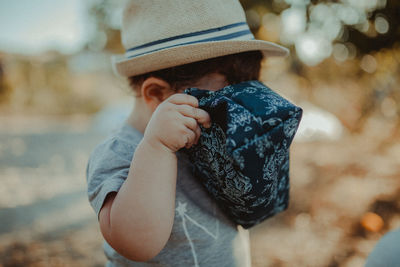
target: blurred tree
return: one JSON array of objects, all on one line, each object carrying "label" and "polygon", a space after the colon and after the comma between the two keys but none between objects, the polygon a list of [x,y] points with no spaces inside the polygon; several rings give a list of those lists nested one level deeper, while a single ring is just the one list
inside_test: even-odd
[{"label": "blurred tree", "polygon": [[123,2],[122,0],[113,1],[107,0],[96,0],[98,1],[93,1],[93,3],[89,10],[89,15],[93,19],[96,29],[95,33],[88,45],[88,49],[100,51],[101,50],[113,53],[124,53],[124,48],[122,47],[120,33],[120,24],[122,12]]},{"label": "blurred tree", "polygon": [[[257,33],[260,27],[264,26],[267,28],[272,25],[265,25],[265,14],[269,13],[271,14],[280,15],[282,23],[299,23],[296,25],[281,25],[281,34],[285,27],[293,27],[302,28],[298,25],[303,23],[301,16],[304,16],[304,27],[290,37],[299,39],[304,34],[322,35],[330,44],[342,43],[347,46],[337,46],[335,52],[340,53],[340,49],[350,49],[355,48],[357,57],[361,57],[366,54],[386,48],[390,48],[397,43],[400,43],[400,1],[390,0],[378,0],[374,1],[364,0],[355,1],[341,0],[332,1],[322,0],[275,0],[271,1],[259,0],[240,0],[245,10],[249,24],[253,32]],[[289,40],[284,44],[296,46],[296,53],[301,55],[301,49],[298,40]],[[295,11],[290,13],[290,19],[284,22],[283,14],[289,14],[288,10]],[[332,36],[326,36],[327,29],[333,31]],[[332,52],[332,47],[328,48],[329,52],[324,58],[328,57]],[[315,63],[311,61],[310,65],[315,65],[323,60],[323,58]],[[339,28],[335,29],[332,25],[338,23]],[[306,42],[307,48],[310,48],[311,42]],[[348,54],[354,51],[343,51]],[[325,47],[328,45],[324,43]]]},{"label": "blurred tree", "polygon": [[[392,0],[388,0],[386,5],[384,8],[375,10],[370,13],[370,21],[372,30],[370,34],[363,33],[351,26],[345,27],[348,31],[348,41],[354,44],[358,49],[362,55],[369,53],[373,51],[377,51],[383,48],[391,48],[396,42],[400,44],[400,1]],[[380,34],[376,32],[377,28],[381,27],[385,27],[385,21],[378,22],[381,17],[386,20],[388,24],[387,26],[388,28],[387,32]],[[379,23],[384,24],[380,26]]]}]

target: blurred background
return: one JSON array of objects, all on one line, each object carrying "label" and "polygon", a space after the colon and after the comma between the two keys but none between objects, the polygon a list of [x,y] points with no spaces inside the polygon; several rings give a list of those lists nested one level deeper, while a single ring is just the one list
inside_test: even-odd
[{"label": "blurred background", "polygon": [[[250,27],[257,38],[279,43],[291,49],[289,58],[269,58],[263,62],[262,81],[279,93],[304,109],[304,116],[291,150],[291,198],[288,210],[250,230],[253,266],[363,266],[366,258],[382,235],[400,227],[400,34],[400,2],[393,0],[339,0],[333,1],[311,0],[242,0]],[[132,95],[125,81],[112,73],[110,55],[124,52],[120,39],[120,19],[125,0],[57,0],[0,0],[0,266],[103,266],[105,261],[102,250],[102,240],[94,213],[89,206],[86,195],[85,168],[89,154],[96,144],[120,124],[129,112]]]}]

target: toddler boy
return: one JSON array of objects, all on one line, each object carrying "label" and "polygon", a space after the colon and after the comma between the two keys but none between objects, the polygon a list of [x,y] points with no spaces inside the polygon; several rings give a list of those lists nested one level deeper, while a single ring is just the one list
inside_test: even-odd
[{"label": "toddler boy", "polygon": [[248,243],[239,233],[238,229],[219,209],[204,188],[192,174],[190,162],[179,150],[196,144],[201,134],[200,125],[210,128],[211,120],[208,113],[198,107],[197,99],[182,92],[190,86],[210,90],[217,90],[229,84],[258,79],[261,61],[264,56],[287,54],[287,50],[275,44],[254,39],[247,26],[242,8],[237,0],[204,0],[198,1],[176,0],[172,1],[154,0],[134,0],[128,4],[124,13],[122,32],[123,44],[127,50],[125,57],[116,61],[115,68],[120,75],[128,77],[131,86],[136,94],[132,111],[126,122],[117,132],[95,148],[89,160],[87,174],[89,200],[98,216],[101,231],[106,241],[104,248],[108,261],[107,266],[249,266],[250,257]]}]

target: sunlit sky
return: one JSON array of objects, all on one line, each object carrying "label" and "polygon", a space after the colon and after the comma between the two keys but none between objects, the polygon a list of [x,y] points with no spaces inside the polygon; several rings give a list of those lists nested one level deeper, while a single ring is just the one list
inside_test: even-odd
[{"label": "sunlit sky", "polygon": [[56,49],[63,53],[73,53],[79,50],[85,43],[89,37],[91,32],[90,26],[86,12],[86,8],[89,1],[75,0],[0,0],[0,51],[15,53],[30,54],[39,53],[51,49]]}]

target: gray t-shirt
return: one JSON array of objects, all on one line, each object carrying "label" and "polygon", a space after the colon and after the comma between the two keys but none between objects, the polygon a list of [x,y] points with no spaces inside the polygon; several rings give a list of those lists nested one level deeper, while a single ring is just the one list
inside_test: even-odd
[{"label": "gray t-shirt", "polygon": [[[250,253],[248,235],[247,231],[236,227],[220,210],[204,188],[192,174],[191,165],[185,154],[178,152],[178,173],[176,189],[176,208],[173,228],[169,239],[166,245],[158,255],[146,263],[131,261],[118,254],[108,243],[104,241],[104,248],[105,254],[108,259],[107,266],[205,266],[209,267],[216,266],[220,267],[245,266],[250,266]],[[118,192],[127,177],[131,162],[135,149],[142,138],[142,134],[128,124],[124,124],[119,130],[95,148],[89,159],[87,170],[88,195],[90,203],[98,216],[98,214],[108,193],[113,192]]]}]

